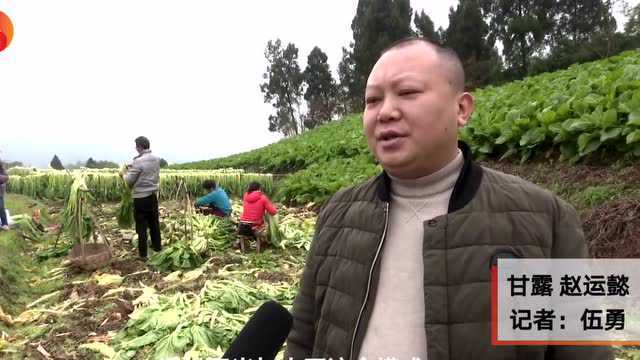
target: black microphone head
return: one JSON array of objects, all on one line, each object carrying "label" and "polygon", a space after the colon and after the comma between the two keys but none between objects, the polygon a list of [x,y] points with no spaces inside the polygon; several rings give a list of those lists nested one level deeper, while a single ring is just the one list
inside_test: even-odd
[{"label": "black microphone head", "polygon": [[292,327],[293,321],[291,314],[281,305],[274,301],[270,301],[263,304],[250,319],[230,346],[223,356],[223,359],[234,360],[240,360],[244,357],[244,360],[273,360],[285,341]]}]

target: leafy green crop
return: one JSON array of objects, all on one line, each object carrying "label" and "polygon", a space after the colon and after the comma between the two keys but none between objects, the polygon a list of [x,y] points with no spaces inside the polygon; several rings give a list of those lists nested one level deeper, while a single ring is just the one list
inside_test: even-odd
[{"label": "leafy green crop", "polygon": [[371,156],[367,155],[362,155],[354,158],[340,158],[320,163],[314,164],[307,168],[286,177],[278,184],[275,198],[279,201],[297,204],[304,204],[312,202],[317,203],[321,203],[340,189],[354,185],[378,174],[382,169],[375,165]]},{"label": "leafy green crop", "polygon": [[566,70],[539,75],[498,87],[490,87],[476,91],[477,107],[471,121],[461,132],[461,138],[469,143],[475,154],[482,156],[519,156],[523,162],[536,154],[554,148],[560,149],[562,158],[574,162],[600,149],[604,149],[617,153],[640,156],[640,51],[631,51],[604,60],[573,66]]}]

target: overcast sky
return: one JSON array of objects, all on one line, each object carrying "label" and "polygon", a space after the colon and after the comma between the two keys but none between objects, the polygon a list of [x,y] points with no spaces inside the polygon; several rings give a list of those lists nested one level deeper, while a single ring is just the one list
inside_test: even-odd
[{"label": "overcast sky", "polygon": [[[358,0],[263,0],[249,1],[173,0],[0,0],[0,7],[13,21],[15,29],[12,45],[0,54],[0,157],[5,160],[18,160],[34,166],[46,167],[55,153],[66,164],[92,157],[97,160],[128,161],[135,155],[133,139],[141,134],[150,138],[153,151],[171,163],[213,158],[257,148],[279,140],[281,135],[267,131],[271,106],[264,103],[259,87],[266,65],[263,53],[267,40],[279,38],[285,43],[292,42],[300,49],[300,67],[304,69],[307,55],[315,45],[327,53],[334,74],[341,57],[341,47],[347,45],[352,37],[350,26]],[[437,26],[448,26],[448,10],[457,0],[410,0],[414,11],[424,9]]]}]

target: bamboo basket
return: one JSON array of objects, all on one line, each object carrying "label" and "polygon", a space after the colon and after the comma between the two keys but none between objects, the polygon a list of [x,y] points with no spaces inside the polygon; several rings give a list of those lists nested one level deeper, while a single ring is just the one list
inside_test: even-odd
[{"label": "bamboo basket", "polygon": [[72,249],[69,255],[71,263],[77,267],[87,271],[92,271],[108,265],[111,261],[112,255],[109,244],[103,243],[90,243],[88,244],[76,244]]}]

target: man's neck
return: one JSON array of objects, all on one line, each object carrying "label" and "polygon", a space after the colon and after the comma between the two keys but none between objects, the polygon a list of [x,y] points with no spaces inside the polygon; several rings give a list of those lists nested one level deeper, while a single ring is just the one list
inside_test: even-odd
[{"label": "man's neck", "polygon": [[462,153],[459,149],[456,156],[450,161],[437,171],[422,177],[410,179],[405,179],[396,177],[390,174],[392,195],[411,198],[416,197],[424,197],[428,196],[452,189],[458,177],[464,161]]},{"label": "man's neck", "polygon": [[461,154],[461,150],[457,147],[451,151],[449,155],[444,158],[445,159],[436,163],[410,169],[403,171],[398,171],[394,169],[388,169],[387,172],[389,175],[397,179],[410,180],[422,178],[438,172],[449,164]]}]

